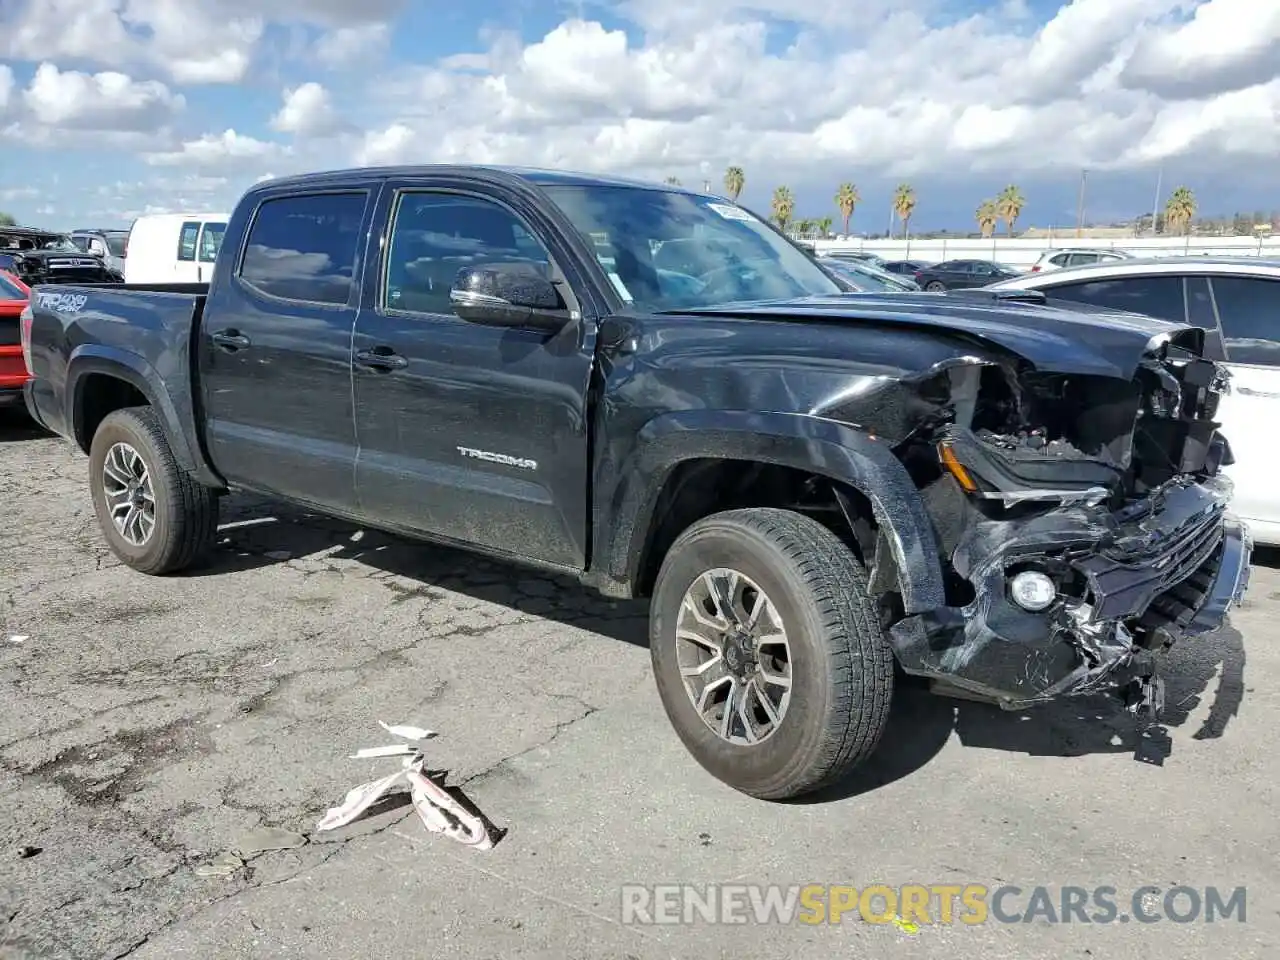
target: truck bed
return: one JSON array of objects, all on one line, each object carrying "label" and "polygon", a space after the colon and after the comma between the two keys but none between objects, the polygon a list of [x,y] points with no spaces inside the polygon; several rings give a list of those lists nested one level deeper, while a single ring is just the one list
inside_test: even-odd
[{"label": "truck bed", "polygon": [[[43,285],[32,290],[33,392],[46,427],[64,435],[79,437],[86,424],[71,422],[87,376],[97,372],[126,377],[149,402],[192,432],[196,425],[190,405],[192,382],[193,338],[199,328],[209,284],[185,283],[153,284],[102,284]],[[68,372],[74,365],[75,382],[70,382]]]}]

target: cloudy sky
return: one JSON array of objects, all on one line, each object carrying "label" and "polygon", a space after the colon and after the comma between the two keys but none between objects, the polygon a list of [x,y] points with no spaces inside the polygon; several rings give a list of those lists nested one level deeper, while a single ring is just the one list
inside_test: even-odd
[{"label": "cloudy sky", "polygon": [[799,216],[834,215],[835,186],[852,179],[862,194],[853,229],[885,230],[893,185],[904,179],[916,186],[919,228],[970,227],[977,202],[1013,181],[1027,197],[1023,225],[1074,225],[1081,169],[1089,170],[1086,204],[1089,219],[1127,218],[1151,207],[1157,182],[1192,187],[1203,213],[1280,208],[1280,1],[1264,0],[581,0],[64,0],[0,0],[0,207],[23,221],[64,228],[121,225],[147,211],[229,208],[244,187],[264,176],[361,164],[446,161],[511,163],[614,171],[719,186],[728,163],[746,170],[745,203],[763,210],[775,185],[792,186]]}]

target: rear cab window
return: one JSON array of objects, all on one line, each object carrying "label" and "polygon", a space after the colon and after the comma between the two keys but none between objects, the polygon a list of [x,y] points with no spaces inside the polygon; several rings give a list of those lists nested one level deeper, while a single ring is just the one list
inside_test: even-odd
[{"label": "rear cab window", "polygon": [[278,299],[321,305],[348,305],[354,288],[354,277],[368,192],[363,189],[274,197],[261,201],[250,225],[237,276],[242,283],[257,293]]}]

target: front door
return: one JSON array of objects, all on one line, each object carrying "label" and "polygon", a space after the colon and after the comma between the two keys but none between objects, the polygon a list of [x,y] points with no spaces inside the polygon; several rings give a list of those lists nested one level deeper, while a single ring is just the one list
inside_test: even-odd
[{"label": "front door", "polygon": [[[367,272],[366,294],[353,342],[353,376],[358,443],[357,488],[361,511],[370,521],[481,547],[499,553],[577,569],[585,565],[588,458],[586,400],[594,347],[594,325],[577,318],[553,336],[533,329],[494,327],[465,322],[452,312],[448,291],[464,266],[495,261],[530,260],[554,279],[561,276],[528,218],[485,186],[464,191],[402,181],[386,191],[378,221],[389,224],[382,265]],[[565,283],[566,307],[577,309]]]},{"label": "front door", "polygon": [[355,440],[350,361],[351,338],[359,300],[360,263],[379,184],[374,180],[366,187],[330,192],[268,194],[256,209],[244,246],[228,264],[232,275],[212,286],[201,325],[198,352],[208,443],[213,464],[231,483],[346,513],[355,511]]}]

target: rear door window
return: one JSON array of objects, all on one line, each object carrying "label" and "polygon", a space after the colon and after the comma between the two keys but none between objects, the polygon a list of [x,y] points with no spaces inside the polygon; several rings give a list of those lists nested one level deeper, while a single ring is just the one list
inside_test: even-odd
[{"label": "rear door window", "polygon": [[201,234],[198,259],[202,262],[212,262],[216,261],[226,227],[226,223],[205,223]]},{"label": "rear door window", "polygon": [[1071,254],[1057,254],[1049,259],[1049,263],[1055,266],[1062,267],[1067,265],[1070,259]]},{"label": "rear door window", "polygon": [[258,208],[248,235],[239,274],[241,280],[256,291],[273,297],[307,303],[345,305],[350,301],[367,194],[366,190],[280,197],[266,200]]},{"label": "rear door window", "polygon": [[1086,303],[1105,308],[1144,314],[1160,319],[1185,323],[1187,315],[1182,278],[1177,276],[1159,276],[1145,277],[1138,276],[1101,280],[1069,283],[1042,288],[1048,297]]},{"label": "rear door window", "polygon": [[178,249],[178,261],[195,261],[198,239],[201,226],[199,222],[184,222],[180,231]]},{"label": "rear door window", "polygon": [[1212,291],[1221,325],[1228,362],[1253,365],[1280,366],[1280,280],[1261,277],[1223,277],[1211,278]]},{"label": "rear door window", "polygon": [[1069,256],[1068,263],[1069,266],[1074,266],[1092,264],[1098,262],[1098,255],[1093,253],[1074,253]]}]

